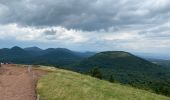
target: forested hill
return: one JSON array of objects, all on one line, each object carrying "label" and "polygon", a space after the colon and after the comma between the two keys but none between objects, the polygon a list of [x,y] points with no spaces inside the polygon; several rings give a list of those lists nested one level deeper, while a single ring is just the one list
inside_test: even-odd
[{"label": "forested hill", "polygon": [[136,87],[154,91],[154,92],[163,94],[168,95],[170,96],[170,69],[152,63],[144,59],[138,57],[127,52],[119,51],[107,51],[109,52],[104,52],[98,53],[95,55],[85,59],[79,63],[74,66],[74,70],[78,71],[79,72],[91,74],[91,72],[99,72],[97,73],[101,75],[99,78],[103,77],[101,78],[112,81],[116,81],[124,84],[128,84]]}]

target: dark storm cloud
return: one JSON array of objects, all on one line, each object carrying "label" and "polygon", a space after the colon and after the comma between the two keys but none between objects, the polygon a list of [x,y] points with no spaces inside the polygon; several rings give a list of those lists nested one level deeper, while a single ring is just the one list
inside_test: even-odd
[{"label": "dark storm cloud", "polygon": [[169,9],[170,9],[168,0],[156,0],[158,1],[152,0],[137,1],[135,0],[7,0],[0,0],[0,23],[2,24],[11,23],[15,23],[26,26],[63,26],[63,27],[90,31],[95,30],[106,29],[110,27],[119,27],[121,28],[126,25],[135,25],[141,24],[139,25],[162,23],[168,20],[169,20]]}]

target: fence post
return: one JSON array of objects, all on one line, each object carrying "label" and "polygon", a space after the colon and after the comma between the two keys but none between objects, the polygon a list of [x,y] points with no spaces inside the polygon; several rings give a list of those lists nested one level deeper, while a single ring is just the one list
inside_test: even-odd
[{"label": "fence post", "polygon": [[37,99],[35,100],[40,100],[40,95],[37,95]]},{"label": "fence post", "polygon": [[32,66],[30,64],[28,67],[28,73],[30,73],[32,69]]}]

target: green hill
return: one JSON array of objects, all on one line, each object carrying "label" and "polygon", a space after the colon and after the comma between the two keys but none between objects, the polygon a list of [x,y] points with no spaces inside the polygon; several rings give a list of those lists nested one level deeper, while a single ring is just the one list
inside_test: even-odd
[{"label": "green hill", "polygon": [[83,61],[73,67],[73,70],[75,70],[82,73],[90,74],[92,74],[88,72],[91,72],[94,68],[98,68],[101,73],[103,77],[103,79],[108,80],[112,77],[113,80],[124,84],[128,84],[132,86],[148,90],[151,90],[157,93],[159,93],[170,96],[170,78],[169,80],[170,74],[170,70],[167,68],[162,67],[158,65],[152,63],[148,61],[131,54],[126,52],[120,51],[109,51],[107,52],[102,52],[83,60]]},{"label": "green hill", "polygon": [[143,59],[126,52],[120,51],[107,51],[109,52],[104,52],[98,53],[95,55],[88,58],[84,60],[80,63],[79,63],[77,68],[80,68],[80,72],[82,70],[88,70],[88,68],[95,67],[104,68],[113,69],[117,70],[118,69],[122,69],[120,70],[124,69],[134,71],[132,70],[136,71],[139,70],[137,71],[146,70],[153,70],[153,68],[158,68],[158,66],[149,62],[149,61]]},{"label": "green hill", "polygon": [[165,96],[159,95],[142,90],[133,88],[129,86],[124,86],[116,83],[112,83],[102,80],[97,79],[92,77],[74,72],[58,69],[53,69],[53,73],[51,73],[46,76],[45,76],[38,81],[37,90],[38,94],[40,95],[40,99],[43,100],[170,100],[170,98]]}]

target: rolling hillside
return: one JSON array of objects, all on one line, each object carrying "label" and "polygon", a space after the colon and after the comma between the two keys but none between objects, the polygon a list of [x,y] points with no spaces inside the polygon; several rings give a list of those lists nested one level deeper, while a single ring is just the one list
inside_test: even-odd
[{"label": "rolling hillside", "polygon": [[138,57],[126,52],[120,51],[109,51],[107,52],[102,52],[83,60],[83,61],[73,67],[73,70],[75,70],[79,72],[87,74],[92,74],[90,73],[94,68],[98,68],[101,73],[103,77],[103,79],[108,80],[112,77],[113,80],[124,84],[128,84],[132,86],[148,90],[151,90],[157,93],[159,93],[170,96],[170,78],[169,80],[170,74],[170,70],[167,68],[162,67],[158,65],[152,63],[148,61]]},{"label": "rolling hillside", "polygon": [[112,83],[94,78],[90,77],[91,76],[84,75],[69,71],[58,69],[53,69],[54,72],[49,74],[38,81],[37,90],[38,94],[40,95],[40,99],[43,100],[169,100],[170,98],[152,93],[151,93],[147,91],[136,89],[129,86],[124,86],[116,83]]}]

